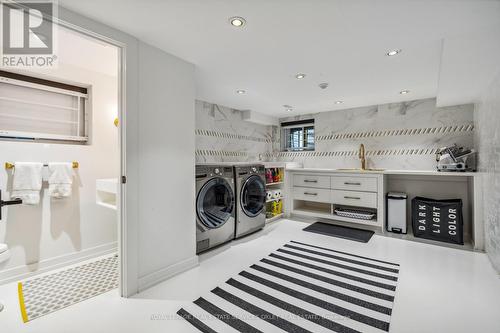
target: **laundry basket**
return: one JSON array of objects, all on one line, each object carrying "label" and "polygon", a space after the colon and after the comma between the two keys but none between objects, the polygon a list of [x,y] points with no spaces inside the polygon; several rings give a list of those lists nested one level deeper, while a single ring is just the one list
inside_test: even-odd
[{"label": "laundry basket", "polygon": [[412,201],[412,224],[414,236],[427,239],[463,245],[463,223],[462,200],[458,199],[444,200],[437,200],[421,197],[415,197]]}]

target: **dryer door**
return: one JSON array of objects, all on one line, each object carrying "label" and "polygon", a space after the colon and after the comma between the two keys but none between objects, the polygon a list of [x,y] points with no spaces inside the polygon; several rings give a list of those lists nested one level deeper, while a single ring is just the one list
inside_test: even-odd
[{"label": "dryer door", "polygon": [[206,227],[210,229],[214,229],[222,226],[232,217],[234,206],[234,193],[229,183],[224,178],[216,177],[204,184],[198,193],[196,205],[197,215],[200,222]]},{"label": "dryer door", "polygon": [[266,197],[266,193],[265,184],[261,177],[256,175],[252,175],[245,181],[241,189],[240,202],[241,207],[243,211],[246,215],[250,217],[254,217],[260,214],[265,208]]}]

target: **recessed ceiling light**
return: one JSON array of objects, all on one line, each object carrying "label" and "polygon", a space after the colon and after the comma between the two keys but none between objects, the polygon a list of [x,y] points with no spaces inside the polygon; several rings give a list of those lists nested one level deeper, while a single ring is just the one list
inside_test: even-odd
[{"label": "recessed ceiling light", "polygon": [[283,105],[283,106],[286,110],[287,111],[293,111],[293,107],[289,105],[285,105],[287,104]]},{"label": "recessed ceiling light", "polygon": [[403,90],[399,92],[401,93],[399,94],[404,95],[410,93],[410,91],[408,90]]},{"label": "recessed ceiling light", "polygon": [[236,27],[241,27],[245,25],[246,21],[245,19],[241,17],[235,16],[236,17],[231,17],[229,20],[230,24]]},{"label": "recessed ceiling light", "polygon": [[345,102],[340,100],[339,100],[334,102],[336,104],[342,104]]},{"label": "recessed ceiling light", "polygon": [[302,79],[306,77],[306,74],[300,73],[295,75],[296,79]]},{"label": "recessed ceiling light", "polygon": [[330,83],[324,82],[326,83],[321,83],[318,85],[321,89],[325,90],[324,89],[328,88],[329,84]]},{"label": "recessed ceiling light", "polygon": [[244,90],[238,89],[240,90],[236,90],[236,93],[239,94],[244,94],[247,92]]},{"label": "recessed ceiling light", "polygon": [[391,50],[386,53],[387,56],[394,56],[400,53],[401,53],[402,50],[400,49],[393,49],[395,50]]}]

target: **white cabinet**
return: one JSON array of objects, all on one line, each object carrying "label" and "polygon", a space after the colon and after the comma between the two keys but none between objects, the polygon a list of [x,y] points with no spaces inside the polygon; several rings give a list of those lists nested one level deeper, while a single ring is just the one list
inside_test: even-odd
[{"label": "white cabinet", "polygon": [[[383,175],[379,174],[345,174],[345,173],[306,171],[291,172],[292,183],[289,186],[291,197],[288,204],[291,208],[290,212],[295,215],[310,217],[326,218],[346,222],[382,227],[384,207],[383,200],[383,194],[378,192],[383,189]],[[355,219],[341,216],[336,214],[338,209],[351,210],[370,213],[374,216],[372,220]]]},{"label": "white cabinet", "polygon": [[335,189],[350,190],[358,191],[377,192],[377,178],[373,177],[351,176],[331,176],[331,188]]},{"label": "white cabinet", "polygon": [[332,203],[340,205],[353,206],[358,207],[377,208],[377,193],[367,192],[354,191],[336,190],[331,190],[330,199]]},{"label": "white cabinet", "polygon": [[324,176],[312,174],[295,174],[293,177],[293,187],[305,187],[318,188],[331,189],[331,176]]},{"label": "white cabinet", "polygon": [[316,202],[321,202],[330,203],[331,199],[331,189],[310,188],[304,187],[299,187],[295,186],[292,191],[294,200],[295,199]]},{"label": "white cabinet", "polygon": [[[381,228],[381,233],[393,237],[413,240],[421,242],[453,247],[453,245],[413,237],[411,233],[411,198],[422,196],[437,199],[459,198],[463,201],[464,231],[464,238],[465,246],[454,246],[464,249],[484,250],[484,228],[481,205],[481,181],[480,174],[468,172],[462,173],[427,171],[398,170],[370,171],[351,171],[328,169],[302,168],[287,169],[287,177],[292,180],[286,184],[289,195],[287,199],[286,215],[295,215],[316,220],[320,218],[338,221],[349,224],[357,224]],[[407,235],[401,235],[385,232],[383,227],[385,222],[385,195],[389,192],[402,192],[407,193],[409,199],[407,203],[407,226],[409,231]],[[372,220],[364,220],[336,215],[339,209],[361,211],[375,214]]]}]

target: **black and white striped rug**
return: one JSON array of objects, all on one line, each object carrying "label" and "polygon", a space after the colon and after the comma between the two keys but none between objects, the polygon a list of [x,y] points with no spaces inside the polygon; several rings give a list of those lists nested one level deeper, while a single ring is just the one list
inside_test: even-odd
[{"label": "black and white striped rug", "polygon": [[292,332],[388,332],[399,271],[399,264],[397,264],[295,241],[291,241],[282,247],[227,281],[224,285],[217,287],[204,297],[200,297],[192,303],[176,313],[202,332]]}]

